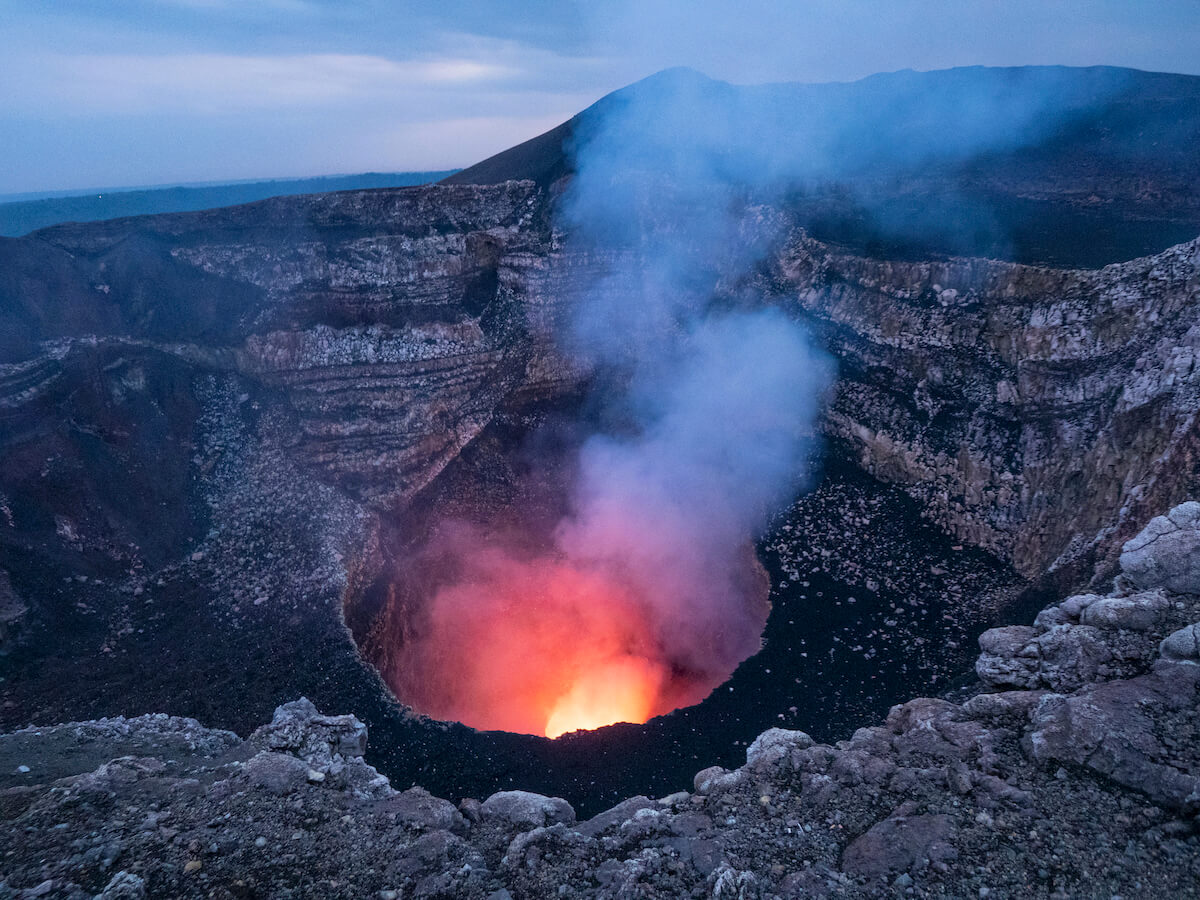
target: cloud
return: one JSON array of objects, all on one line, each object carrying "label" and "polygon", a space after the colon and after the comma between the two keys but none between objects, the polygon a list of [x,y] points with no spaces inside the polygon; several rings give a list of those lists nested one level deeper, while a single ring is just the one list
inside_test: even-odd
[{"label": "cloud", "polygon": [[206,114],[316,106],[362,100],[383,95],[503,81],[519,73],[508,66],[471,58],[438,57],[398,61],[370,55],[324,54],[258,56],[195,53],[166,55],[105,54],[44,57],[25,61],[24,70],[6,75],[6,106],[33,109],[48,103],[61,113],[117,115],[190,112]]},{"label": "cloud", "polygon": [[[517,133],[524,123],[539,129],[551,117],[565,118],[611,90],[671,65],[686,65],[735,83],[850,80],[878,71],[974,64],[1107,64],[1200,73],[1200,4],[1189,0],[1134,5],[1113,0],[916,0],[892,5],[870,0],[751,0],[735,6],[710,0],[597,0],[584,4],[529,0],[502,12],[474,0],[148,0],[57,0],[50,4],[0,0],[0,147],[5,164],[0,180],[10,190],[35,190],[85,183],[104,173],[104,183],[145,183],[147,161],[161,162],[165,179],[185,181],[243,173],[239,147],[270,147],[269,154],[256,153],[256,175],[294,173],[394,124],[475,122],[479,127],[447,125],[476,135],[444,160],[443,165],[469,164],[477,147],[502,148],[487,140],[484,127],[519,141],[537,132]],[[136,132],[142,140],[125,160],[113,158],[124,134]],[[435,144],[418,137],[407,146],[421,148],[421,160]],[[390,165],[403,169],[419,164],[402,153]],[[207,148],[199,168],[192,147]]]}]

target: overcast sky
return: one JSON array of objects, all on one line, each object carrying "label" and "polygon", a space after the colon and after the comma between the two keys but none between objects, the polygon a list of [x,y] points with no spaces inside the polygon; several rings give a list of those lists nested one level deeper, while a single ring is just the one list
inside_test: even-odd
[{"label": "overcast sky", "polygon": [[0,0],[0,193],[249,178],[462,167],[544,131],[613,89],[669,66],[684,65],[732,82],[853,80],[882,70],[943,68],[957,65],[1102,64],[1200,74],[1200,0],[677,0],[527,0],[509,3],[432,0]]}]

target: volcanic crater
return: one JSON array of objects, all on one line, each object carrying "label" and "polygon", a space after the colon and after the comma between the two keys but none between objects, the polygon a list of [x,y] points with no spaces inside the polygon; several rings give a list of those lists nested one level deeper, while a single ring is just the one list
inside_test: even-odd
[{"label": "volcanic crater", "polygon": [[[543,558],[553,525],[565,514],[564,497],[580,429],[575,405],[558,402],[548,409],[525,409],[489,426],[409,508],[402,530],[391,524],[369,542],[378,552],[362,563],[344,597],[346,621],[361,651],[399,699],[430,718],[422,727],[459,768],[458,791],[481,758],[490,760],[490,787],[530,787],[566,798],[587,814],[632,793],[668,793],[686,786],[698,763],[709,758],[734,766],[754,737],[768,727],[796,727],[828,739],[878,717],[907,694],[939,685],[951,687],[971,659],[976,635],[1022,603],[1037,602],[1027,580],[989,553],[957,544],[932,524],[922,524],[913,500],[843,462],[845,452],[823,449],[812,462],[820,485],[777,516],[768,534],[744,552],[745,603],[754,610],[762,636],[737,668],[666,710],[653,710],[645,722],[595,722],[551,741],[519,732],[543,733],[550,708],[536,705],[532,725],[510,728],[454,715],[452,707],[423,706],[429,687],[476,675],[453,670],[459,658],[433,660],[430,669],[418,668],[408,647],[449,565],[429,534],[446,523],[470,523],[470,547],[502,546],[520,557],[519,540],[530,558]],[[508,652],[533,653],[521,626],[506,628],[484,619],[483,640],[514,641]],[[506,659],[505,664],[538,666],[542,661]],[[471,645],[472,653],[488,653],[487,646]],[[541,615],[542,607],[532,598],[531,612]]]},{"label": "volcanic crater", "polygon": [[[473,718],[440,690],[504,633],[486,626],[459,657],[409,652],[428,633],[431,604],[462,569],[446,562],[446,534],[469,527],[472,545],[522,558],[551,551],[572,505],[581,449],[592,435],[629,432],[605,404],[605,376],[549,338],[553,324],[613,269],[653,270],[644,246],[571,245],[558,206],[573,173],[561,131],[436,186],[283,198],[222,210],[60,226],[1,243],[0,593],[6,666],[0,720],[6,726],[163,711],[248,733],[279,704],[306,694],[323,710],[351,710],[370,726],[368,760],[399,786],[415,783],[454,800],[513,786],[568,798],[585,815],[633,794],[664,795],[687,787],[699,767],[737,764],[757,734],[776,724],[832,741],[878,718],[892,703],[966,684],[977,635],[990,625],[1027,618],[1052,594],[1111,576],[1120,543],[1200,485],[1194,352],[1198,250],[1199,216],[1194,140],[1171,152],[1111,136],[1137,133],[1138,110],[1177,111],[1174,135],[1196,127],[1196,79],[1124,73],[1120,95],[1037,144],[1037,166],[1021,165],[1029,148],[1002,148],[968,164],[893,175],[889,207],[863,211],[861,179],[840,193],[741,197],[719,257],[703,244],[684,248],[688,268],[721,312],[767,310],[796,323],[836,362],[838,380],[805,448],[799,494],[731,543],[733,592],[752,627],[717,674],[638,709],[635,722],[545,737],[567,683],[525,720]],[[1014,241],[929,230],[902,215],[907,242],[888,224],[930,192],[972,198],[1021,221]],[[721,267],[747,246],[754,258],[732,274]],[[615,657],[646,655],[621,632]],[[666,680],[693,674],[685,662],[671,661]]]}]

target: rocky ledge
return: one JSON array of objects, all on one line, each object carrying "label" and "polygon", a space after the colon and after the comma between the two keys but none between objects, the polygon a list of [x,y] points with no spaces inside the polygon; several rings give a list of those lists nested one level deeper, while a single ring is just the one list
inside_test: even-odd
[{"label": "rocky ledge", "polygon": [[1111,593],[1072,596],[1041,611],[1032,625],[995,628],[980,638],[979,683],[941,699],[917,699],[893,708],[884,723],[827,746],[801,732],[773,728],[759,736],[736,771],[708,767],[695,776],[694,790],[656,799],[635,796],[582,823],[565,800],[513,790],[452,804],[415,786],[399,792],[363,760],[367,730],[354,716],[326,716],[305,698],[285,705],[247,739],[185,719],[157,715],[28,728],[0,737],[0,897],[348,897],[408,898],[681,897],[741,898],[877,896],[964,897],[1200,897],[1200,503],[1188,502],[1159,517],[1126,545]]}]

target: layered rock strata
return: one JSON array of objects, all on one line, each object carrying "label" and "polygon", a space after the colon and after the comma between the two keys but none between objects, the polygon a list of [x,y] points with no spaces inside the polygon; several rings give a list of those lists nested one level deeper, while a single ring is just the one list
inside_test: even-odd
[{"label": "layered rock strata", "polygon": [[[9,275],[0,284],[5,323],[0,381],[6,455],[19,443],[38,462],[56,453],[48,437],[35,438],[45,409],[83,384],[111,382],[75,420],[112,445],[133,425],[105,427],[146,381],[162,383],[171,368],[238,373],[273,391],[296,412],[293,453],[298,462],[377,511],[399,512],[498,415],[570,396],[588,376],[585,364],[558,354],[550,337],[555,322],[605,275],[637,268],[637,254],[627,248],[576,249],[551,225],[553,193],[525,181],[487,187],[449,186],[285,198],[233,209],[53,228],[26,239],[0,242]],[[1114,566],[1116,548],[1158,509],[1182,500],[1196,483],[1197,343],[1200,339],[1200,240],[1099,270],[1059,270],[974,259],[916,262],[884,261],[847,254],[789,228],[787,210],[752,208],[744,216],[748,242],[772,235],[774,248],[755,277],[754,293],[805,320],[838,360],[841,381],[824,430],[868,471],[911,492],[931,519],[962,539],[1002,556],[1029,578],[1060,569],[1063,583]],[[186,431],[195,412],[163,398],[169,428]],[[719,260],[699,260],[729,297],[745,297],[745,284],[724,285]],[[0,486],[11,502],[22,491],[20,466]]]},{"label": "layered rock strata", "polygon": [[[1157,510],[1185,499],[1196,478],[1198,383],[1200,240],[1177,246],[1159,255],[1095,270],[1053,270],[978,259],[927,263],[884,262],[839,254],[798,234],[779,254],[777,275],[842,365],[838,396],[827,418],[827,430],[848,444],[862,466],[884,480],[900,484],[922,503],[930,516],[964,540],[993,550],[1030,576],[1084,560],[1110,572],[1117,548]],[[1078,564],[1064,581],[1089,572]]]}]

